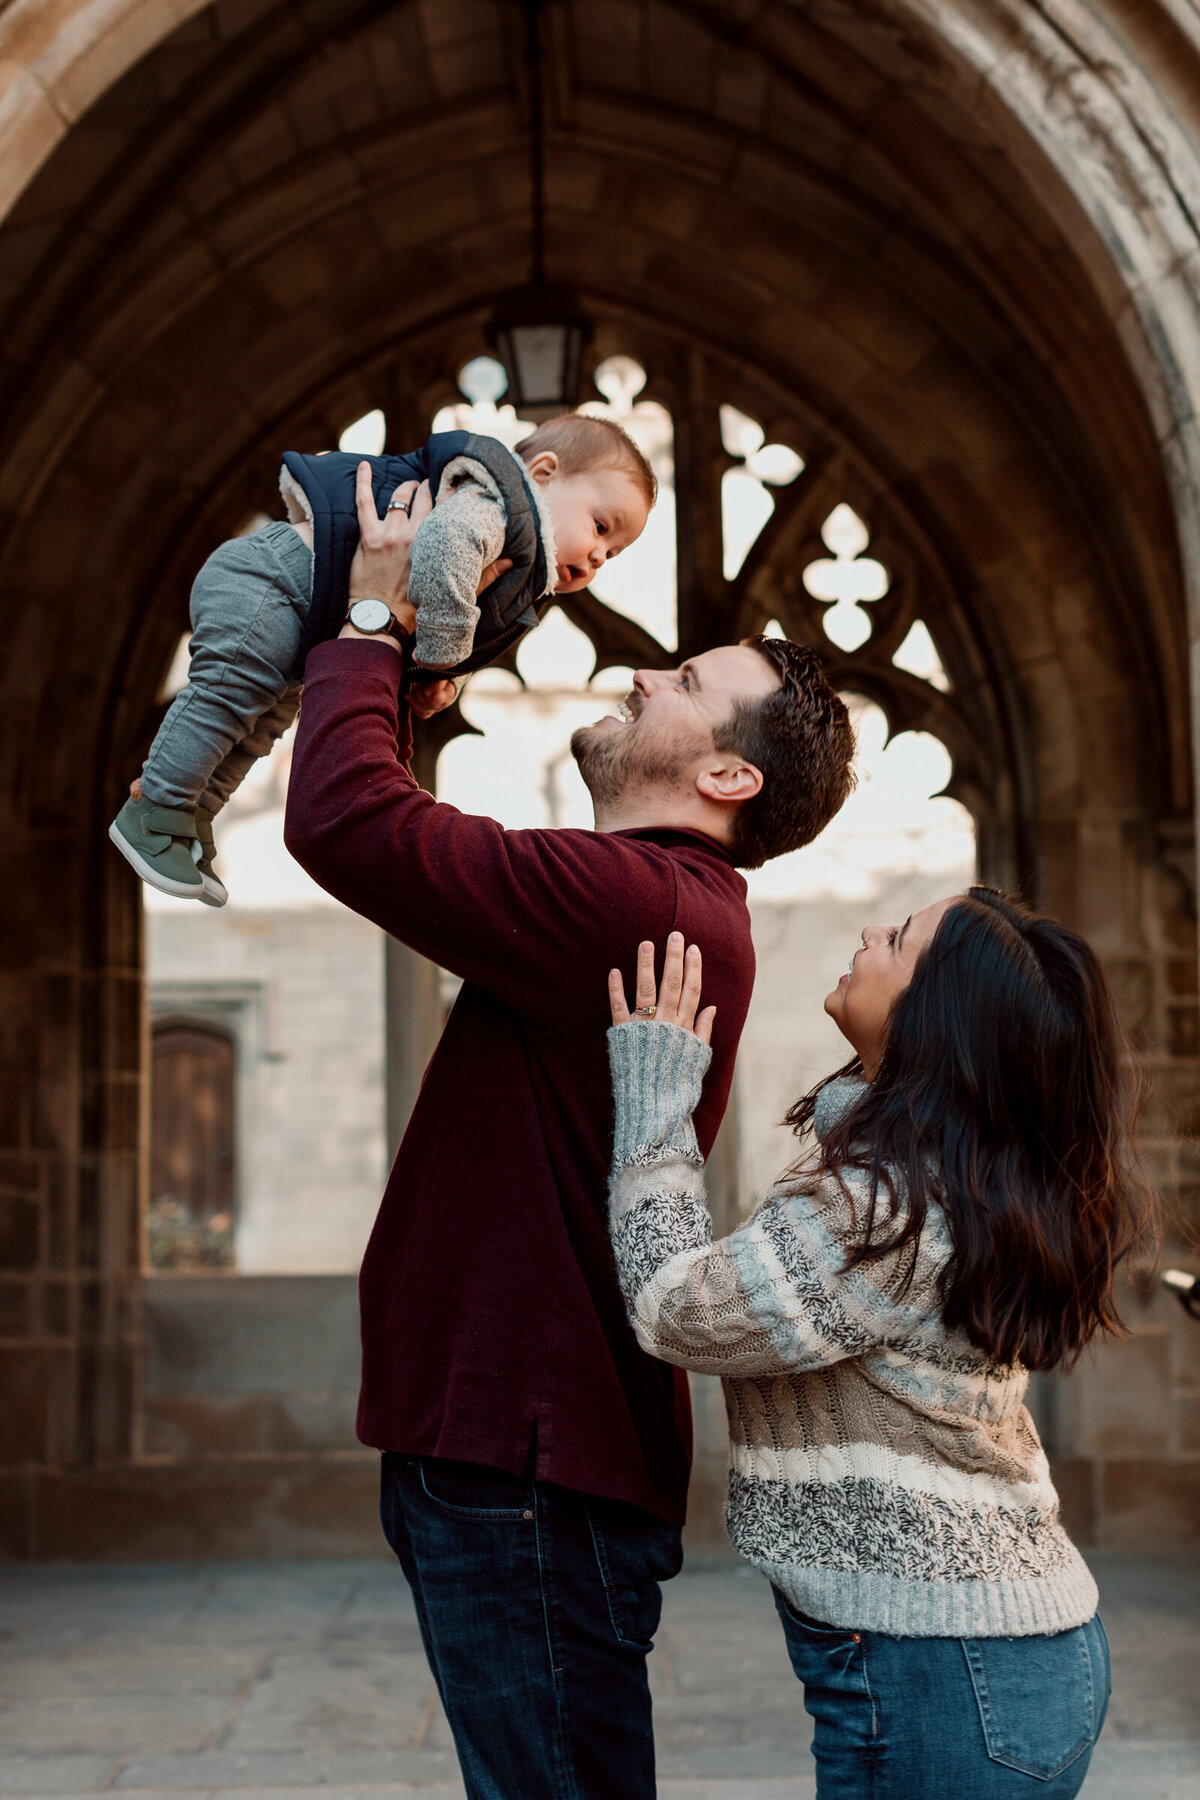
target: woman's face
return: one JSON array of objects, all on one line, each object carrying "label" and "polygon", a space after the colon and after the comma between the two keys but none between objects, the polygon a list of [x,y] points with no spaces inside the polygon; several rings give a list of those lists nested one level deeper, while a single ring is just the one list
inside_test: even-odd
[{"label": "woman's face", "polygon": [[825,1000],[825,1009],[861,1059],[866,1077],[873,1080],[885,1047],[889,1023],[894,1004],[909,982],[919,954],[933,937],[944,915],[958,897],[952,896],[911,915],[902,926],[868,926],[862,932],[862,946],[854,955],[851,966]]}]

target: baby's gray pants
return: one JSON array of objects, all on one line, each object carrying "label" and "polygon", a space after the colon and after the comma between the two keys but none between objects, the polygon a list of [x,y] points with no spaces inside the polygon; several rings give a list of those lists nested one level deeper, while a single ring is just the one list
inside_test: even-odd
[{"label": "baby's gray pants", "polygon": [[142,793],[158,806],[191,807],[198,802],[213,813],[220,809],[239,785],[255,759],[267,753],[296,717],[301,689],[299,651],[312,593],[313,555],[302,538],[289,524],[274,522],[247,536],[228,541],[209,556],[192,588],[188,683],[172,701],[143,766]]}]

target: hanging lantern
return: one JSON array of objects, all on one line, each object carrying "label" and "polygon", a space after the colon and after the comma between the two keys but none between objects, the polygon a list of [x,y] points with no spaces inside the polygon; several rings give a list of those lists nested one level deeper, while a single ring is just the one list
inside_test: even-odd
[{"label": "hanging lantern", "polygon": [[591,335],[591,326],[571,290],[537,280],[503,297],[490,323],[489,337],[508,375],[508,398],[524,416],[551,415],[575,408],[580,398],[583,351]]}]

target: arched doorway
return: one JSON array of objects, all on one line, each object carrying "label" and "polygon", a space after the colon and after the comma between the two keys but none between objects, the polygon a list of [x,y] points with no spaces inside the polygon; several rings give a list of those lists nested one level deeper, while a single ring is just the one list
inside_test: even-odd
[{"label": "arched doorway", "polygon": [[[830,605],[803,580],[815,563],[862,561],[822,536],[840,505],[854,512],[891,581],[838,677],[885,709],[894,730],[927,729],[947,745],[988,874],[1022,883],[1096,939],[1163,1100],[1151,1149],[1173,1204],[1191,1205],[1177,1128],[1193,1124],[1197,1094],[1188,661],[1197,308],[1189,290],[1191,149],[1173,126],[1151,152],[1133,115],[1162,53],[1092,16],[1086,45],[1016,0],[972,14],[871,5],[837,19],[779,0],[739,24],[699,1],[667,7],[551,8],[548,262],[576,282],[595,324],[592,360],[625,353],[648,370],[647,395],[671,412],[678,479],[679,641],[688,649],[771,620],[811,636]],[[136,32],[105,38],[98,1],[82,2],[63,26],[23,4],[6,10],[18,96],[47,99],[13,153],[3,253],[5,445],[0,461],[0,547],[8,604],[4,643],[8,1047],[11,1429],[19,1544],[51,1555],[67,1541],[53,1522],[31,1538],[27,1498],[135,1486],[141,1332],[135,1271],[145,1182],[145,1055],[137,894],[104,852],[101,827],[139,754],[183,619],[188,578],[210,546],[270,497],[280,447],[320,448],[375,406],[401,443],[417,441],[484,340],[494,292],[524,278],[527,236],[518,18],[507,5],[375,5],[174,7],[107,9]],[[1156,1505],[1179,1531],[1182,1402],[1163,1316],[1146,1313],[1133,1348],[1104,1377],[1117,1412],[1150,1379],[1163,1402],[1152,1434],[1109,1427],[1089,1400],[1073,1440],[1081,1492],[1102,1530],[1140,1531]],[[727,574],[720,526],[724,476],[747,460],[721,438],[721,407],[732,408],[805,462],[736,574]],[[951,682],[945,693],[895,662],[920,621]],[[261,1506],[267,1474],[229,1475],[232,1511]]]}]

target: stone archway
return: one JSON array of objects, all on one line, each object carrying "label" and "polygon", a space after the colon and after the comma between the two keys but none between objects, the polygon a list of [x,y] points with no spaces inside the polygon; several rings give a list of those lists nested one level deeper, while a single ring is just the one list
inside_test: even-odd
[{"label": "stone archway", "polygon": [[[1197,307],[1186,285],[1198,251],[1188,195],[1200,185],[1189,104],[1177,85],[1191,43],[1133,39],[1127,21],[1057,7],[763,4],[734,21],[715,3],[571,5],[551,9],[548,261],[579,287],[598,325],[594,350],[636,353],[675,419],[682,495],[681,602],[694,642],[712,641],[771,600],[802,613],[795,578],[829,494],[848,480],[908,557],[981,740],[996,748],[972,773],[993,874],[1030,881],[1105,952],[1141,1046],[1175,1104],[1154,1145],[1165,1183],[1181,1179],[1172,1125],[1192,1121],[1197,1083],[1191,899],[1190,594],[1200,575],[1194,531]],[[381,404],[397,437],[421,437],[459,362],[480,348],[493,293],[524,278],[528,224],[519,87],[520,18],[509,3],[316,1],[310,6],[81,3],[0,8],[10,101],[0,116],[0,310],[0,559],[7,601],[3,645],[6,946],[11,1472],[0,1484],[14,1543],[33,1554],[87,1547],[68,1528],[73,1494],[108,1495],[118,1513],[147,1481],[132,1433],[140,1341],[135,1280],[144,1097],[137,895],[104,851],[101,827],[144,739],[195,567],[211,545],[270,497],[272,460],[284,443],[320,449],[354,416]],[[810,472],[733,587],[721,575],[719,402],[741,405],[803,454]],[[1174,1437],[1129,1456],[1082,1431],[1083,1485],[1133,1531],[1150,1461],[1163,1492],[1184,1480]],[[1179,117],[1146,105],[1150,85],[1170,81]]]}]

